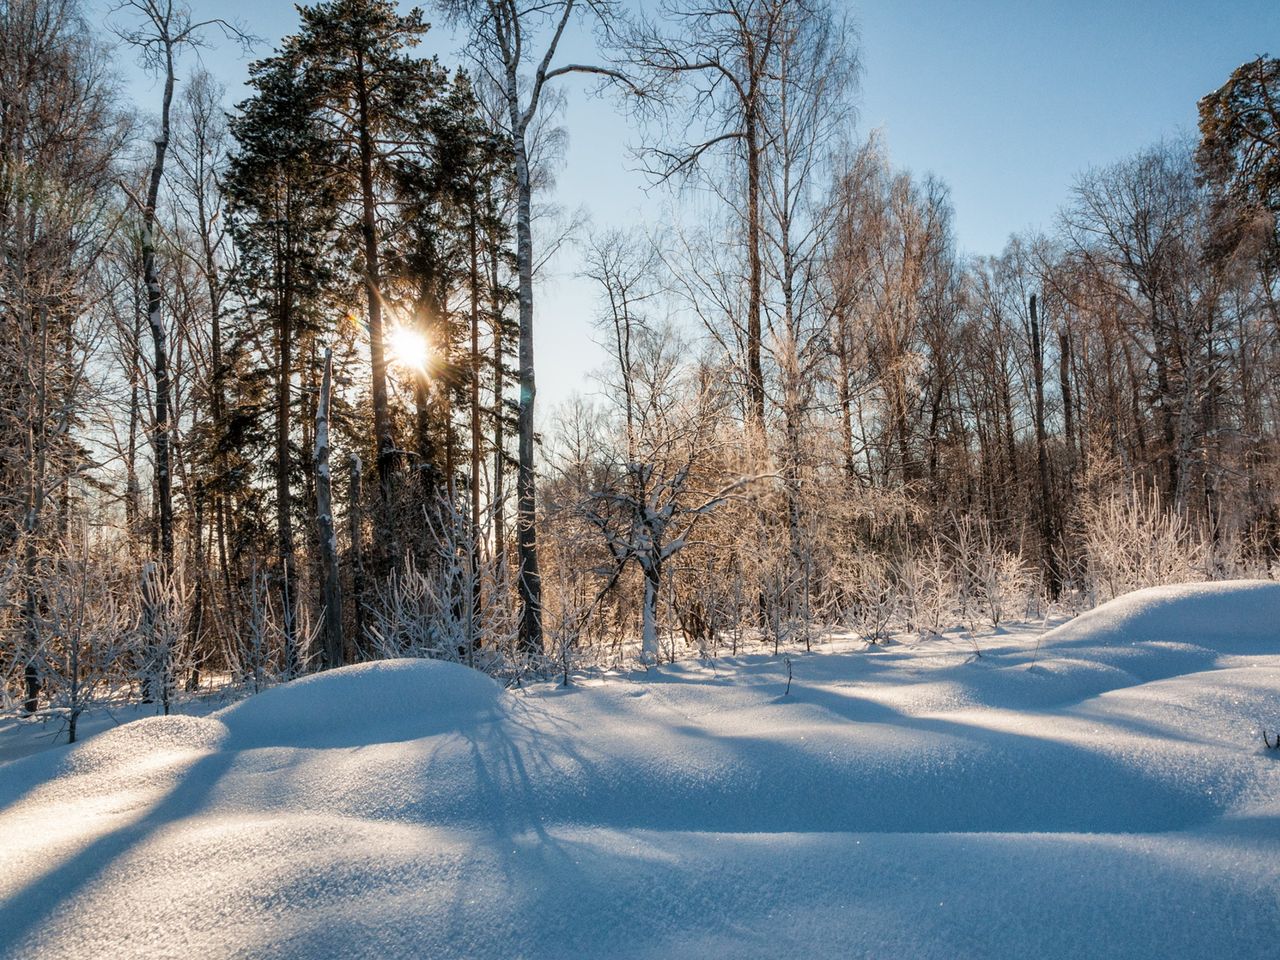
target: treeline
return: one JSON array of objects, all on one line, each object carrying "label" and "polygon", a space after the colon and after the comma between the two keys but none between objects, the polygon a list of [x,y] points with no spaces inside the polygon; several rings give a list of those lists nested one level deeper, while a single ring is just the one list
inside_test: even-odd
[{"label": "treeline", "polygon": [[[856,43],[836,9],[816,0],[667,0],[650,23],[608,3],[443,1],[438,10],[465,41],[465,70],[419,55],[426,20],[383,0],[339,0],[301,8],[297,31],[249,68],[249,97],[231,110],[193,53],[201,43],[250,43],[241,25],[200,18],[172,0],[128,0],[113,12],[110,47],[71,0],[0,0],[0,318],[0,521],[4,698],[28,711],[75,719],[88,703],[127,692],[162,703],[215,677],[254,685],[371,656],[455,657],[510,676],[601,661],[809,641],[827,627],[853,628],[872,642],[899,630],[968,629],[1173,579],[1269,572],[1280,538],[1276,508],[1277,228],[1276,60],[1248,63],[1201,103],[1202,142],[1162,144],[1078,179],[1051,235],[1015,237],[998,257],[970,258],[956,250],[946,185],[894,169],[879,138],[854,139]],[[561,142],[555,90],[566,74],[585,75],[634,119],[642,162],[675,211],[664,230],[589,231],[558,223],[543,201]],[[598,332],[611,357],[600,394],[535,423],[534,279],[556,249],[572,250],[599,295]],[[160,81],[156,105],[126,109],[111,64],[133,53]],[[558,49],[567,29],[600,38],[598,62],[567,63]]]}]

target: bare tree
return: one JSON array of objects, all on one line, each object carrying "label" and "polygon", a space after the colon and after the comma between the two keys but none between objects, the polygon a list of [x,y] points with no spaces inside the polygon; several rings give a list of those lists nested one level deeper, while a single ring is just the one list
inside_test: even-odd
[{"label": "bare tree", "polygon": [[620,60],[641,79],[649,95],[641,103],[666,107],[660,114],[667,126],[660,143],[650,144],[644,151],[651,175],[660,181],[708,173],[708,162],[726,150],[745,171],[745,210],[743,217],[746,237],[747,285],[745,348],[747,415],[760,433],[765,429],[765,385],[762,350],[765,275],[762,229],[767,109],[776,92],[777,56],[785,41],[789,11],[802,6],[782,0],[730,0],[726,4],[699,0],[662,0],[652,19],[642,20],[629,32]]},{"label": "bare tree", "polygon": [[37,710],[42,686],[35,654],[39,644],[40,588],[53,557],[56,535],[67,530],[73,482],[86,471],[90,460],[73,433],[94,405],[95,389],[89,366],[101,343],[95,306],[101,299],[99,261],[120,220],[109,204],[115,164],[126,130],[112,103],[114,92],[103,53],[71,0],[22,0],[6,6],[4,43],[0,43],[0,292],[0,323],[5,331],[0,360],[0,554],[21,560],[8,582],[20,598],[13,659],[22,672],[26,712]]},{"label": "bare tree", "polygon": [[626,377],[633,381],[629,400],[634,406],[624,456],[611,456],[603,463],[600,486],[590,491],[583,509],[587,521],[601,533],[615,565],[605,589],[610,588],[630,562],[640,567],[643,577],[641,660],[654,664],[659,654],[659,603],[664,584],[664,571],[678,553],[686,548],[698,522],[732,497],[755,478],[736,478],[708,490],[705,470],[722,438],[720,428],[726,397],[706,368],[682,363],[679,338],[669,329],[637,328],[629,336],[635,348]]},{"label": "bare tree", "polygon": [[131,21],[115,28],[120,40],[137,50],[143,67],[163,77],[158,130],[144,198],[138,199],[142,221],[142,267],[147,299],[147,317],[153,343],[152,373],[154,380],[152,441],[155,459],[155,478],[158,502],[160,562],[167,571],[172,565],[174,548],[170,432],[170,405],[172,400],[167,333],[162,314],[163,302],[156,248],[157,207],[171,138],[171,118],[177,63],[184,49],[201,47],[205,33],[212,29],[248,44],[250,37],[225,19],[193,20],[189,7],[174,0],[124,0],[113,11]]},{"label": "bare tree", "polygon": [[[517,531],[519,562],[518,587],[523,609],[521,643],[529,653],[542,651],[541,586],[537,555],[534,409],[536,386],[534,367],[534,303],[533,282],[535,263],[532,228],[533,182],[530,158],[530,131],[545,101],[548,82],[569,74],[587,74],[627,83],[622,72],[601,66],[556,62],[561,40],[574,15],[580,15],[609,34],[618,15],[614,0],[560,0],[524,2],[520,0],[436,0],[453,22],[464,25],[469,31],[468,49],[478,68],[500,93],[506,109],[504,119],[512,148],[516,197],[516,247],[519,317]],[[523,75],[532,68],[532,77]]]}]

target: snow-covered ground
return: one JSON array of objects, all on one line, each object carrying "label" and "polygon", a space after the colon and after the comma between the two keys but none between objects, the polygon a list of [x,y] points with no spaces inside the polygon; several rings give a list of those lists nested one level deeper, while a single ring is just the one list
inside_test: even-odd
[{"label": "snow-covered ground", "polygon": [[281,686],[205,717],[147,718],[0,766],[0,957],[498,957],[1269,958],[1280,956],[1280,752],[1265,749],[1259,730],[1280,727],[1280,584],[1257,582],[1163,588],[1131,595],[1042,635],[1029,629],[981,639],[981,659],[960,638],[793,656],[790,693],[783,661],[755,656],[509,693],[467,668],[438,662],[395,661],[352,667]]}]

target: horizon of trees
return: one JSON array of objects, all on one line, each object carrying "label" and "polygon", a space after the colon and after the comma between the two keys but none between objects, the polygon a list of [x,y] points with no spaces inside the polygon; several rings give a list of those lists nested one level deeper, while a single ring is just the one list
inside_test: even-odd
[{"label": "horizon of trees", "polygon": [[[810,643],[826,629],[850,629],[873,643],[896,631],[977,630],[1064,603],[1082,606],[1152,582],[1270,573],[1280,551],[1277,266],[1280,262],[1280,60],[1255,59],[1201,101],[1201,140],[1164,142],[1079,176],[1049,234],[1014,236],[997,256],[959,254],[946,183],[895,169],[880,138],[856,130],[857,36],[828,0],[664,0],[650,21],[604,0],[440,0],[437,10],[468,37],[461,66],[419,56],[425,15],[384,0],[336,0],[300,7],[297,30],[249,67],[249,98],[232,108],[193,54],[205,42],[250,42],[242,27],[194,13],[178,0],[125,0],[113,12],[114,47],[71,0],[0,0],[0,384],[0,672],[3,703],[74,722],[87,705],[125,689],[162,705],[218,675],[253,685],[376,656],[447,656],[511,677],[597,663]],[[645,171],[700,214],[658,229],[590,230],[549,203],[562,136],[556,83],[568,74],[590,77],[635,121]],[[595,319],[609,358],[598,400],[576,399],[535,431],[537,276],[557,250],[571,245],[599,298]],[[133,53],[164,82],[156,124],[123,101],[111,65]],[[598,61],[565,62],[559,44],[568,29],[594,31]]]}]

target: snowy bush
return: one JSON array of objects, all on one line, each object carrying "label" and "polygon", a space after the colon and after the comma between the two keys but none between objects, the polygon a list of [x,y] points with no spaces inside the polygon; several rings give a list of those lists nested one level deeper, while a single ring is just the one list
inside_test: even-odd
[{"label": "snowy bush", "polygon": [[225,643],[224,655],[234,682],[245,684],[252,693],[260,692],[269,682],[279,678],[282,672],[276,665],[284,662],[283,650],[284,644],[272,602],[267,574],[255,565],[251,569],[248,582],[242,590],[241,605],[244,614],[241,629],[230,634]]},{"label": "snowy bush", "polygon": [[870,553],[862,553],[854,557],[851,580],[852,602],[847,611],[846,616],[850,625],[860,637],[871,644],[890,637],[890,628],[899,610],[900,594],[890,565],[883,557]]},{"label": "snowy bush", "polygon": [[438,570],[423,571],[410,554],[401,569],[394,570],[382,587],[377,600],[367,612],[368,621],[366,627],[370,646],[376,658],[418,657],[456,660],[466,640],[465,622],[459,611],[446,572]]},{"label": "snowy bush", "polygon": [[1146,492],[1134,489],[1095,496],[1084,501],[1081,514],[1088,581],[1097,601],[1105,601],[1134,590],[1152,586],[1201,580],[1212,574],[1211,553],[1207,538],[1191,524],[1183,514],[1166,508],[1157,490],[1153,488]]},{"label": "snowy bush", "polygon": [[908,629],[927,635],[937,635],[952,623],[956,602],[956,590],[952,566],[942,545],[936,538],[932,538],[919,550],[902,557],[895,566],[895,578],[901,592],[901,611]]},{"label": "snowy bush", "polygon": [[45,706],[37,715],[60,720],[65,726],[69,742],[76,742],[78,721],[87,709],[120,697],[120,685],[126,676],[137,617],[136,593],[121,589],[108,568],[113,558],[93,555],[86,534],[74,541],[61,543],[56,560],[33,585],[36,635],[33,663]]},{"label": "snowy bush", "polygon": [[995,536],[990,523],[984,519],[966,515],[955,518],[953,535],[947,541],[953,556],[953,577],[955,585],[957,613],[972,634],[981,620],[996,628],[1005,622],[1027,616],[1038,593],[1039,584],[1030,566],[1020,554],[1003,546]]},{"label": "snowy bush", "polygon": [[435,533],[435,549],[422,561],[408,553],[401,568],[393,571],[384,583],[375,600],[366,611],[366,642],[373,658],[417,657],[460,661],[498,674],[543,669],[543,663],[532,663],[519,651],[517,614],[508,577],[500,564],[477,547],[484,534],[472,531],[469,517],[443,501],[427,517]]},{"label": "snowy bush", "polygon": [[177,677],[190,664],[193,643],[188,628],[191,605],[190,590],[180,572],[167,571],[155,562],[149,561],[143,565],[140,579],[141,611],[135,636],[134,675],[145,703],[158,702],[166,715],[171,711]]}]

